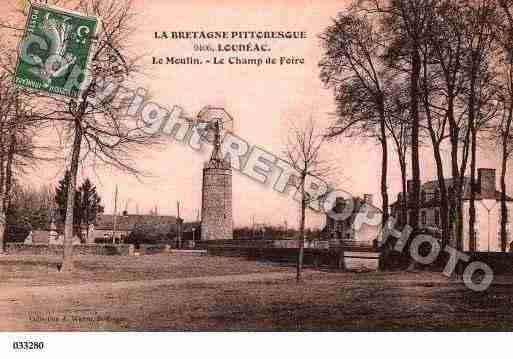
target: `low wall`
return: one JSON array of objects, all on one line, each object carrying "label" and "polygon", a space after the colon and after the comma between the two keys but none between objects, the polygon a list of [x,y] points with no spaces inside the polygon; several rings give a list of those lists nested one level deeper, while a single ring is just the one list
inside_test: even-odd
[{"label": "low wall", "polygon": [[146,255],[159,254],[170,253],[171,247],[169,244],[167,244],[151,245],[141,244],[139,247],[138,251],[140,255]]},{"label": "low wall", "polygon": [[171,249],[170,253],[174,255],[194,256],[202,256],[207,255],[207,251],[205,250],[200,250],[192,249],[194,250],[184,249]]},{"label": "low wall", "polygon": [[495,252],[485,253],[487,252],[478,252],[474,253],[467,253],[470,257],[469,262],[474,261],[480,261],[490,266],[495,274],[506,273],[513,273],[513,253],[509,252],[505,253]]},{"label": "low wall", "polygon": [[[197,247],[199,246],[206,248],[213,246],[235,247],[250,248],[248,247],[267,248],[297,248],[298,244],[297,240],[291,239],[278,239],[274,240],[252,239],[241,239],[239,240],[214,240],[201,242],[197,243]],[[323,249],[338,249],[342,248],[351,250],[366,251],[374,251],[372,243],[361,241],[342,240],[335,239],[337,240],[306,240],[304,243],[304,248]]]},{"label": "low wall", "polygon": [[249,240],[243,239],[245,240],[214,240],[202,241],[197,243],[197,247],[200,246],[206,248],[214,246],[219,247],[219,246],[228,247],[241,247],[245,248],[256,247],[273,247],[275,242],[274,240]]},{"label": "low wall", "polygon": [[[89,245],[73,245],[73,255],[121,255],[126,256],[133,255],[134,251],[134,245],[117,245],[91,244]],[[28,244],[11,242],[6,244],[6,252],[10,254],[39,255],[62,255],[63,251],[63,247],[62,245]]]},{"label": "low wall", "polygon": [[[362,248],[358,251],[352,250],[346,250],[341,247],[336,249],[316,248],[304,248],[303,264],[317,266],[324,265],[335,268],[351,270],[379,270],[380,253],[373,250],[369,247]],[[207,254],[212,255],[238,257],[245,257],[249,259],[262,259],[276,262],[293,263],[297,262],[298,248],[270,247],[255,247],[230,245],[222,246],[209,244],[207,247]]]},{"label": "low wall", "polygon": [[[271,246],[275,248],[297,248],[299,243],[295,240],[273,240]],[[330,242],[326,240],[320,241],[322,240],[316,240],[314,241],[305,241],[304,246],[306,248],[319,248],[328,249],[330,246]]]},{"label": "low wall", "polygon": [[372,270],[377,271],[380,267],[380,252],[364,252],[348,251],[344,251],[341,257],[342,264],[340,267],[350,270]]},{"label": "low wall", "polygon": [[[455,272],[461,274],[463,273],[468,264],[474,261],[479,261],[485,263],[493,270],[494,274],[504,274],[513,273],[513,253],[485,252],[476,252],[474,253],[466,252],[464,253],[470,257],[468,261],[459,260],[455,268]],[[404,252],[402,253],[391,251],[385,254],[382,259],[383,267],[386,270],[404,270],[410,267],[414,262],[410,255],[408,250],[404,250]],[[446,251],[442,250],[434,262],[428,265],[422,265],[418,263],[415,263],[415,268],[418,269],[429,270],[439,272],[443,271],[448,264],[450,256]]]}]

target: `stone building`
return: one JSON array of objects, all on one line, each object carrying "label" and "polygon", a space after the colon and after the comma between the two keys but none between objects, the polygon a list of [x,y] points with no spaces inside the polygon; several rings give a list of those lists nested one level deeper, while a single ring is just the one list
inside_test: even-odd
[{"label": "stone building", "polygon": [[[27,237],[25,239],[23,243],[33,245],[62,245],[64,241],[64,237],[62,227],[60,233],[57,226],[53,220],[49,225],[48,229],[42,230],[31,230]],[[74,236],[72,241],[74,245],[80,244],[80,239],[76,236]],[[86,238],[86,231],[83,231],[83,237]]]},{"label": "stone building", "polygon": [[[168,215],[144,215],[123,213],[123,214],[116,216],[116,226],[114,236],[117,242],[121,242],[129,236],[131,232],[138,228],[141,230],[150,230],[152,235],[167,239],[169,234],[176,233],[177,227],[177,217]],[[89,234],[87,237],[87,243],[91,243],[107,241],[112,241],[114,226],[114,215],[110,214],[100,214],[89,230]]]},{"label": "stone building", "polygon": [[353,206],[351,214],[342,219],[338,220],[333,218],[328,214],[326,216],[326,225],[323,231],[330,238],[344,241],[348,241],[367,246],[373,246],[378,236],[379,230],[379,226],[373,226],[364,223],[360,225],[357,219],[359,215],[366,215],[370,217],[374,214],[381,216],[381,210],[373,205],[373,198],[372,194],[364,194],[363,198],[357,197],[353,197],[352,204],[347,200],[343,198],[337,198],[333,210],[336,213],[341,213],[345,210],[346,206]]},{"label": "stone building", "polygon": [[201,240],[201,222],[199,221],[195,221],[193,222],[184,222],[183,227],[183,240],[186,241],[190,241],[194,243],[195,242]]},{"label": "stone building", "polygon": [[232,170],[229,162],[220,160],[216,161],[210,160],[205,166],[203,170],[202,203],[201,241],[212,240],[224,240],[233,238],[232,198]]},{"label": "stone building", "polygon": [[[475,225],[476,241],[475,251],[482,252],[501,252],[500,230],[501,210],[500,200],[501,192],[496,189],[496,180],[495,169],[481,168],[477,172],[477,182],[475,206],[476,210],[476,221]],[[421,200],[418,226],[425,228],[439,229],[441,225],[440,216],[440,193],[437,179],[421,184]],[[470,251],[469,228],[470,179],[465,177],[463,183],[463,251]],[[509,219],[507,226],[506,247],[508,251],[512,243],[511,218],[513,214],[513,198],[506,196]],[[397,200],[391,206],[391,215],[397,219],[401,218],[401,204],[404,193],[399,193]],[[412,205],[409,194],[412,188],[413,182],[408,180],[406,199],[408,223],[410,219]],[[446,179],[445,184],[450,196],[453,191],[454,179]]]},{"label": "stone building", "polygon": [[221,136],[222,124],[218,118],[213,121],[208,123],[207,135],[211,133],[212,137],[213,149],[210,160],[206,163],[203,169],[202,196],[201,241],[216,240],[225,240],[233,238],[232,196],[232,171],[230,162],[222,158],[220,149],[221,145]]},{"label": "stone building", "polygon": [[[114,233],[114,215],[110,214],[99,214],[94,223],[91,223],[88,229],[84,226],[82,229],[82,237],[85,244],[104,243],[112,243],[113,233],[115,238],[116,243],[121,243],[128,238],[133,231],[137,229],[150,234],[153,238],[164,240],[175,239],[177,231],[177,219],[175,216],[161,215],[141,215],[124,213],[116,216],[116,227]],[[31,231],[29,235],[25,240],[25,244],[45,244],[62,245],[63,241],[63,228],[58,228],[53,221],[49,230],[41,231]],[[199,227],[197,225],[187,225],[186,228],[190,231]],[[81,244],[80,239],[74,235],[73,244]],[[197,230],[198,234],[201,231]]]}]

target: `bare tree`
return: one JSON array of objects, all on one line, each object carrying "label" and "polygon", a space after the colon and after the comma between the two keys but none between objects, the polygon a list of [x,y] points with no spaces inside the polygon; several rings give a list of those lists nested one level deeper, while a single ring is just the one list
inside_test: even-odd
[{"label": "bare tree", "polygon": [[8,226],[12,226],[16,229],[21,226],[25,228],[29,228],[33,230],[47,230],[50,222],[54,207],[54,192],[52,187],[48,186],[43,186],[35,189],[33,186],[28,186],[15,182],[12,187],[10,195],[10,205],[8,211]]},{"label": "bare tree", "polygon": [[419,156],[421,121],[421,100],[420,83],[422,64],[421,51],[426,38],[426,34],[429,30],[429,23],[433,15],[433,9],[439,0],[363,0],[358,2],[357,9],[366,14],[378,14],[386,32],[386,36],[389,40],[386,57],[388,66],[396,70],[398,81],[407,82],[409,87],[409,117],[411,124],[411,170],[413,186],[410,196],[411,201],[410,224],[414,227],[418,226],[420,203],[420,165]]},{"label": "bare tree", "polygon": [[9,124],[12,120],[16,99],[15,92],[11,89],[7,85],[9,79],[7,74],[4,72],[0,74],[0,144],[0,253],[4,253],[5,242],[4,233],[5,235],[6,221],[6,213],[4,205],[6,198],[6,188],[5,184],[6,172],[6,153],[10,148],[8,140],[10,138],[9,133],[12,132],[8,130]]},{"label": "bare tree", "polygon": [[393,141],[401,174],[401,182],[402,196],[398,199],[400,207],[399,220],[399,224],[403,225],[407,224],[407,212],[408,208],[407,187],[407,154],[410,147],[411,133],[411,122],[409,118],[408,102],[406,93],[407,91],[398,85],[391,90],[391,117],[387,124],[387,128]]},{"label": "bare tree", "polygon": [[501,104],[499,120],[497,122],[495,135],[491,139],[496,141],[500,147],[501,159],[501,172],[500,176],[501,196],[500,200],[501,204],[500,236],[501,240],[501,251],[507,252],[507,242],[508,236],[507,225],[510,220],[506,200],[506,185],[507,165],[513,152],[513,48],[513,1],[509,0],[499,0],[499,15],[495,20],[494,35],[495,40],[499,45],[500,51],[498,65],[498,71],[500,75],[498,78],[499,96],[499,103]]},{"label": "bare tree", "polygon": [[[503,102],[500,112],[501,114],[500,119],[497,124],[497,131],[494,137],[500,147],[501,159],[501,170],[500,179],[501,193],[500,202],[501,208],[500,229],[501,251],[506,253],[507,249],[507,241],[508,237],[507,224],[510,222],[509,217],[510,216],[507,205],[506,198],[506,185],[507,165],[513,153],[513,110],[511,93],[507,94],[508,99]],[[507,92],[511,92],[511,87],[509,87]]]},{"label": "bare tree", "polygon": [[[420,91],[421,95],[422,111],[425,121],[421,126],[427,133],[430,139],[436,166],[438,189],[434,194],[440,205],[439,219],[441,225],[442,243],[447,244],[450,238],[449,209],[449,196],[446,183],[442,155],[442,146],[444,141],[450,137],[448,133],[449,111],[453,111],[454,107],[454,82],[453,74],[454,59],[459,60],[452,46],[458,46],[457,38],[449,38],[452,34],[450,24],[457,19],[452,18],[455,14],[449,3],[439,3],[433,10],[433,15],[426,24],[425,40],[420,48],[421,63]],[[449,81],[450,85],[446,86]]]},{"label": "bare tree", "polygon": [[[489,119],[494,117],[495,113],[494,99],[496,90],[493,83],[493,75],[489,67],[493,43],[493,33],[491,25],[496,15],[496,1],[482,0],[475,3],[470,1],[464,6],[462,14],[466,23],[463,39],[466,53],[463,69],[467,81],[465,88],[464,101],[468,110],[467,122],[470,135],[470,190],[469,213],[469,247],[471,251],[476,251],[476,234],[475,230],[476,214],[475,208],[476,188],[476,169],[478,138],[478,131],[485,126]],[[461,243],[457,248],[462,248]]]},{"label": "bare tree", "polygon": [[[462,203],[464,175],[468,158],[469,134],[464,117],[465,113],[461,98],[463,92],[465,79],[463,72],[463,62],[465,58],[463,32],[466,26],[460,14],[460,7],[456,2],[448,1],[439,2],[433,10],[433,14],[422,52],[423,58],[423,72],[422,85],[423,109],[427,119],[426,127],[432,142],[437,171],[440,198],[442,233],[444,240],[448,237],[453,238],[453,244],[457,247],[461,242],[463,227],[463,207]],[[452,181],[448,188],[445,179],[444,170],[442,165],[441,150],[443,141],[448,138],[450,142],[451,167]],[[464,145],[459,157],[460,144]]]},{"label": "bare tree", "polygon": [[[130,152],[156,143],[157,136],[144,131],[146,124],[128,124],[125,114],[129,104],[117,101],[112,97],[97,97],[101,87],[115,84],[119,85],[138,72],[136,62],[138,58],[130,53],[128,39],[134,29],[135,14],[132,0],[116,1],[83,0],[78,6],[77,10],[101,19],[101,29],[94,40],[95,44],[90,71],[90,82],[83,92],[78,103],[72,101],[64,105],[64,114],[67,119],[71,143],[70,178],[68,193],[75,193],[79,161],[89,157],[96,163],[103,163],[134,175],[141,175],[142,173],[131,160]],[[65,224],[63,263],[61,270],[69,270],[73,268],[72,255],[73,215],[74,196],[68,196]],[[85,153],[81,155],[83,146]]]},{"label": "bare tree", "polygon": [[[489,144],[482,142],[492,122],[502,113],[502,121],[496,121],[503,154],[503,167],[509,157],[508,138],[511,126],[508,122],[510,104],[508,76],[511,59],[511,25],[513,17],[510,12],[513,4],[510,0],[453,1],[449,0],[362,0],[356,2],[344,13],[338,15],[333,24],[321,36],[325,54],[320,64],[322,80],[335,90],[338,122],[329,130],[331,135],[345,134],[349,136],[368,137],[373,134],[383,143],[383,153],[387,136],[392,139],[397,151],[403,180],[403,192],[406,193],[405,154],[410,149],[413,185],[406,204],[406,196],[401,198],[404,216],[408,206],[411,226],[417,226],[421,202],[419,149],[426,137],[430,140],[437,171],[438,199],[443,243],[451,242],[458,249],[463,249],[464,202],[466,194],[470,192],[469,231],[471,251],[476,249],[474,225],[476,219],[475,205],[477,186],[475,176],[479,146]],[[450,170],[445,169],[443,158],[446,140],[450,149]],[[506,238],[507,209],[504,203],[503,216],[502,237]],[[386,131],[378,130],[381,119]],[[446,181],[447,171],[452,175],[452,181]],[[502,56],[497,57],[497,47],[502,49]],[[386,179],[382,179],[382,191],[386,186]],[[408,139],[402,138],[406,132]],[[498,79],[497,65],[500,69]],[[387,173],[383,167],[382,175]]]},{"label": "bare tree", "polygon": [[306,182],[309,177],[326,178],[331,170],[326,161],[321,158],[321,149],[325,139],[324,134],[317,127],[312,118],[302,127],[295,124],[291,125],[290,133],[284,154],[285,158],[290,164],[297,174],[297,179],[294,184],[298,190],[300,197],[300,213],[298,243],[297,276],[297,281],[301,281],[301,275],[303,263],[303,258],[305,235],[305,229],[306,213],[307,207],[316,201],[320,201],[320,197],[314,197],[306,187]]},{"label": "bare tree", "polygon": [[4,250],[6,230],[9,216],[8,215],[11,202],[12,192],[12,187],[16,176],[22,175],[26,166],[33,166],[36,159],[36,155],[37,147],[33,141],[33,135],[36,130],[41,128],[38,121],[34,120],[32,113],[27,100],[27,95],[22,90],[15,88],[11,85],[11,74],[3,68],[0,71],[0,253]]},{"label": "bare tree", "polygon": [[[144,175],[132,160],[132,152],[159,142],[160,135],[152,131],[146,131],[147,124],[143,121],[137,121],[127,116],[128,108],[130,104],[127,94],[120,100],[116,91],[109,92],[129,82],[139,71],[137,64],[139,57],[130,52],[130,35],[134,32],[136,15],[132,0],[117,1],[113,0],[82,0],[77,2],[73,1],[60,1],[59,5],[98,18],[101,25],[97,34],[89,38],[93,45],[88,81],[81,84],[81,92],[78,100],[68,99],[40,94],[40,101],[44,103],[46,111],[41,117],[64,130],[64,143],[69,150],[69,164],[70,180],[68,186],[68,193],[76,193],[79,163],[89,163],[95,166],[106,165],[137,176]],[[74,195],[69,195],[68,199],[64,230],[64,247],[61,271],[68,271],[73,268],[72,251]]]},{"label": "bare tree", "polygon": [[383,34],[369,18],[360,16],[356,13],[349,12],[339,14],[332,24],[321,35],[322,45],[324,49],[324,55],[319,65],[321,70],[321,79],[326,85],[334,90],[337,109],[336,115],[337,119],[336,123],[329,128],[327,137],[332,138],[343,135],[351,137],[356,136],[372,137],[378,140],[381,146],[381,185],[383,224],[387,221],[389,214],[389,205],[387,179],[388,169],[388,153],[387,130],[390,125],[390,79],[382,60],[386,41]]}]

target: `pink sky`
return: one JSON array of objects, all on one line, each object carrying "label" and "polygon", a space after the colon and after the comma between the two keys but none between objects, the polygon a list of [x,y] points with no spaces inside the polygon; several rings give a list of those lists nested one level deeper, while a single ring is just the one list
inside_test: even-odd
[{"label": "pink sky", "polygon": [[[333,121],[328,114],[334,110],[332,92],[324,88],[318,77],[318,63],[321,53],[317,36],[347,1],[257,1],[227,0],[223,1],[193,0],[182,2],[159,0],[146,1],[140,0],[135,3],[140,13],[140,32],[134,40],[136,52],[141,51],[148,54],[143,60],[147,74],[140,84],[151,91],[155,101],[165,106],[179,105],[191,114],[195,114],[205,105],[223,106],[235,118],[234,133],[253,144],[280,156],[286,143],[288,124],[291,120],[300,123],[308,119],[311,114],[322,127]],[[128,212],[135,212],[137,203],[140,213],[145,213],[157,205],[161,214],[176,214],[176,200],[181,202],[183,215],[187,221],[195,219],[197,210],[201,207],[201,169],[208,156],[201,156],[187,147],[171,142],[162,150],[136,154],[142,168],[152,172],[154,176],[140,182],[123,174],[108,170],[99,170],[96,178],[87,168],[81,176],[91,176],[98,186],[108,212],[112,212],[114,187],[119,186],[119,206],[123,210],[128,199]],[[305,58],[305,65],[264,65],[259,67],[252,65],[151,65],[152,56],[194,56],[193,42],[186,40],[157,40],[152,37],[155,31],[262,31],[266,30],[305,31],[309,34],[307,40],[271,40],[272,57],[289,56]],[[339,187],[356,195],[372,193],[378,205],[381,201],[379,189],[380,148],[373,142],[341,140],[326,146],[326,157],[342,169],[337,175]],[[250,224],[253,216],[256,222],[297,225],[297,204],[289,197],[277,194],[271,188],[253,181],[235,171],[233,179],[234,219],[236,226]],[[395,156],[391,156],[389,181],[390,197],[394,200],[400,188],[400,175]],[[55,182],[64,170],[62,165],[37,171],[37,183]],[[421,165],[423,180],[434,176],[431,148],[426,148]],[[480,157],[478,166],[483,167],[496,167],[496,160],[492,155]],[[323,216],[311,215],[311,226],[318,226],[324,223]]]}]

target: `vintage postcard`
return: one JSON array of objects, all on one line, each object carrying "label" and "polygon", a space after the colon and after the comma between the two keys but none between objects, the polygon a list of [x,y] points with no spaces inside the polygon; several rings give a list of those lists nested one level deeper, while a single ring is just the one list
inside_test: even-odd
[{"label": "vintage postcard", "polygon": [[513,328],[513,65],[513,0],[487,0],[217,0],[168,1],[164,0],[2,0],[0,8],[0,330],[10,334],[7,352],[44,352],[52,339],[42,332],[124,332],[178,332],[193,335],[197,332],[372,332],[510,332]]}]

